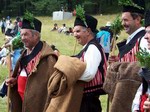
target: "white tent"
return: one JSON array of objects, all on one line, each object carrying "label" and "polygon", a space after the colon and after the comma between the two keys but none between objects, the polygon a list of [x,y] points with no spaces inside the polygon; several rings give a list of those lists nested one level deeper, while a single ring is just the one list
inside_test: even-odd
[{"label": "white tent", "polygon": [[56,11],[54,12],[53,13],[53,20],[61,20],[68,19],[72,18],[73,15],[71,14],[73,13],[61,11]]}]

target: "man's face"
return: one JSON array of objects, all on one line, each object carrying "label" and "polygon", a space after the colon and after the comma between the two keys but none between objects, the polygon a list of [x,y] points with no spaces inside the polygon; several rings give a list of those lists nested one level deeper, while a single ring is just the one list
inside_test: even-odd
[{"label": "man's face", "polygon": [[149,26],[145,28],[146,32],[145,36],[145,40],[146,38],[148,43],[148,48],[150,51],[150,26]]},{"label": "man's face", "polygon": [[88,33],[87,28],[80,26],[75,26],[73,29],[73,33],[75,38],[77,39],[78,43],[82,45],[83,47],[88,41],[88,36],[87,38]]},{"label": "man's face", "polygon": [[36,45],[38,40],[36,35],[32,33],[33,32],[29,29],[21,29],[21,37],[23,44],[24,42],[25,47],[30,49],[30,50]]},{"label": "man's face", "polygon": [[130,12],[123,12],[122,15],[122,24],[126,33],[130,35],[135,31],[136,31],[137,27],[136,23],[137,21],[137,19],[133,19]]}]

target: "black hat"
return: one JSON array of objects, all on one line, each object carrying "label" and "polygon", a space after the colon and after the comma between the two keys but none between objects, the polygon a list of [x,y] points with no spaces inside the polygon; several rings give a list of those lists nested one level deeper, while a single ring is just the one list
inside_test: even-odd
[{"label": "black hat", "polygon": [[144,14],[145,12],[145,1],[143,0],[130,0],[137,6],[131,5],[123,5],[123,12],[128,12],[137,13]]},{"label": "black hat", "polygon": [[39,32],[41,32],[41,28],[42,24],[41,21],[37,20],[39,19],[33,18],[33,21],[29,21],[29,20],[23,18],[22,25],[22,29],[31,29],[35,30]]},{"label": "black hat", "polygon": [[145,27],[146,27],[150,26],[150,10],[147,10],[145,14]]},{"label": "black hat", "polygon": [[[74,26],[77,26],[78,25],[90,28],[92,31],[93,32],[97,31],[96,30],[97,24],[97,19],[96,19],[93,17],[89,15],[85,15],[85,22],[86,22],[85,24],[83,20],[82,20],[78,17],[76,17],[74,24]],[[87,24],[87,25],[86,26],[86,24]]]}]

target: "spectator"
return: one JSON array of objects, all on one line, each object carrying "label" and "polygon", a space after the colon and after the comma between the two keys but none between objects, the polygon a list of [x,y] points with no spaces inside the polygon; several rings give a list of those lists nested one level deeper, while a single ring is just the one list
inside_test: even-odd
[{"label": "spectator", "polygon": [[7,15],[6,20],[6,28],[7,26],[8,25],[9,25],[11,20],[9,15],[8,17]]},{"label": "spectator", "polygon": [[109,54],[111,50],[111,41],[113,37],[113,34],[110,28],[111,24],[112,23],[108,22],[107,23],[105,27],[101,27],[99,32],[96,34],[96,38],[103,48],[107,59],[108,61]]},{"label": "spectator", "polygon": [[58,30],[58,33],[65,33],[67,30],[66,24],[62,24],[62,28],[61,26]]},{"label": "spectator", "polygon": [[54,26],[51,31],[55,31],[58,30],[58,26],[56,22],[54,25]]},{"label": "spectator", "polygon": [[8,40],[12,39],[13,37],[12,31],[14,28],[14,23],[13,25],[11,19],[10,22],[6,27],[5,34],[5,39]]},{"label": "spectator", "polygon": [[13,26],[14,24],[14,28],[11,30],[10,34],[11,32],[12,37],[14,37],[18,34],[19,30],[18,22],[15,20]]},{"label": "spectator", "polygon": [[73,30],[70,26],[69,28],[70,29],[66,31],[65,34],[68,35],[73,35]]},{"label": "spectator", "polygon": [[6,26],[6,22],[5,18],[3,18],[0,23],[2,35],[3,33],[4,35]]}]

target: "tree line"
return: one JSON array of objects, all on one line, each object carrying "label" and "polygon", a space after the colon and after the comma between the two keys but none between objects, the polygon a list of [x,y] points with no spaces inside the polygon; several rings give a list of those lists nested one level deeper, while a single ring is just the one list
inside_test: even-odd
[{"label": "tree line", "polygon": [[[8,16],[6,15],[13,16],[22,16],[26,10],[28,10],[32,12],[33,14],[38,15],[46,15],[51,16],[53,11],[55,11],[62,10],[62,9],[66,11],[70,11],[70,12],[74,10],[76,5],[78,4],[82,4],[85,8],[85,10],[89,13],[93,14],[110,13],[115,13],[120,11],[121,6],[118,6],[118,0],[0,0],[0,16]],[[150,2],[149,0],[145,0],[146,2],[147,7],[149,7],[150,6]],[[112,10],[113,8],[113,12]]]}]

